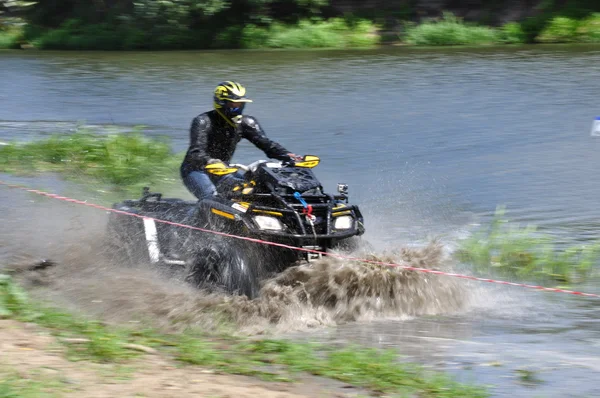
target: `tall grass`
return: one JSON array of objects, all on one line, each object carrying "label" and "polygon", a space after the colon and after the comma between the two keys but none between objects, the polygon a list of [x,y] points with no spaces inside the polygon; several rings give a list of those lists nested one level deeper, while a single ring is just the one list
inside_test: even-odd
[{"label": "tall grass", "polygon": [[409,24],[406,29],[406,34],[404,40],[408,44],[424,46],[465,45],[477,45],[498,43],[500,39],[498,32],[491,28],[466,24],[460,19],[456,17],[451,13],[444,13],[443,18],[439,21],[435,21],[425,22],[419,25]]},{"label": "tall grass", "polygon": [[102,135],[79,131],[73,134],[63,134],[55,135],[43,140],[26,143],[13,143],[0,147],[0,171],[25,174],[43,171],[49,171],[61,173],[73,178],[84,179],[88,181],[106,183],[119,187],[138,187],[142,185],[155,183],[160,180],[178,178],[177,169],[182,158],[173,153],[167,140],[147,138],[135,131],[130,133]]},{"label": "tall grass", "polygon": [[473,266],[476,272],[483,275],[497,275],[510,278],[535,279],[541,281],[566,283],[568,284],[582,282],[591,277],[600,258],[600,243],[559,248],[553,242],[553,238],[545,234],[540,233],[535,226],[522,227],[505,218],[505,208],[499,207],[489,228],[480,231],[462,242],[456,252],[458,259]]},{"label": "tall grass", "polygon": [[326,21],[314,21],[302,20],[296,25],[287,25],[279,23],[274,23],[268,27],[260,27],[252,24],[245,27],[242,32],[241,48],[335,48],[368,47],[378,44],[379,38],[376,32],[376,26],[369,21],[361,20],[351,24],[340,18],[334,18]]}]

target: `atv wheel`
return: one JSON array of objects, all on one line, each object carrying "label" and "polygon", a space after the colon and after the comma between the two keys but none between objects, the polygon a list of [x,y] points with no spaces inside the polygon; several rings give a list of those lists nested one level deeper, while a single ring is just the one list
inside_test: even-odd
[{"label": "atv wheel", "polygon": [[204,243],[195,257],[194,261],[188,269],[186,280],[197,287],[211,290],[215,288],[224,290],[229,293],[244,295],[251,299],[257,297],[260,289],[257,268],[260,264],[254,254],[243,243],[229,240],[217,239],[210,239],[210,242]]}]

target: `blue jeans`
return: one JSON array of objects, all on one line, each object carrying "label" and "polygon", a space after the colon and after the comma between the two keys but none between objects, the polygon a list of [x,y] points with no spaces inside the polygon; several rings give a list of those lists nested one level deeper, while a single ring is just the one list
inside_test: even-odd
[{"label": "blue jeans", "polygon": [[236,173],[223,176],[209,176],[206,172],[194,171],[183,177],[183,182],[189,191],[200,200],[212,197],[217,194],[217,190],[216,186],[218,183],[219,191],[224,191],[226,192],[232,189],[234,185],[243,182],[243,178],[240,174]]}]

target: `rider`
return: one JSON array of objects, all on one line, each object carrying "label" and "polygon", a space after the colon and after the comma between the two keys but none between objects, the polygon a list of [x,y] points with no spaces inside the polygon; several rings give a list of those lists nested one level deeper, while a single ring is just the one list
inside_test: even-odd
[{"label": "rider", "polygon": [[245,104],[252,101],[245,96],[246,90],[241,84],[231,81],[226,81],[218,85],[214,91],[214,109],[199,115],[193,119],[190,130],[190,145],[180,169],[182,179],[186,187],[200,200],[217,194],[216,183],[221,187],[232,187],[242,181],[239,174],[234,175],[216,176],[205,172],[204,167],[208,164],[229,162],[232,157],[238,142],[243,138],[247,139],[264,152],[268,157],[286,161],[298,160],[302,158],[291,153],[282,146],[267,137],[256,119],[250,116],[242,114]]}]

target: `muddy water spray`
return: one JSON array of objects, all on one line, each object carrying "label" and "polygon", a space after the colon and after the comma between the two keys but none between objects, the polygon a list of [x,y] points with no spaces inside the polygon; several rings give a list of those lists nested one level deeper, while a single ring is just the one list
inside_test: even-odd
[{"label": "muddy water spray", "polygon": [[[23,261],[11,268],[25,270],[20,273],[22,281],[34,289],[35,295],[112,322],[125,323],[136,321],[149,322],[160,328],[180,330],[191,326],[210,331],[218,329],[224,320],[234,323],[237,330],[245,334],[263,333],[269,331],[288,331],[360,320],[447,313],[460,309],[464,302],[464,294],[459,281],[444,277],[329,258],[307,265],[296,266],[265,282],[258,298],[250,301],[245,297],[199,291],[173,277],[169,278],[162,273],[145,267],[127,268],[104,260],[104,256],[97,246],[80,240],[78,244],[67,247],[54,266],[30,268],[31,260]],[[421,249],[404,249],[392,256],[380,259],[384,261],[402,260],[416,266],[440,266],[442,249],[437,243]]]}]

